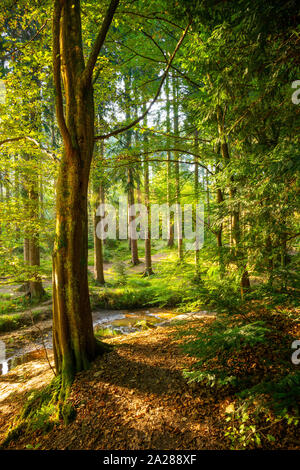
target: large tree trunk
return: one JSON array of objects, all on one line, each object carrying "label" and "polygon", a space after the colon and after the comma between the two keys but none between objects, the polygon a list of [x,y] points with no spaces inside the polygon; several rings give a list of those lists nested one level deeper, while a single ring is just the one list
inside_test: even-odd
[{"label": "large tree trunk", "polygon": [[[76,372],[87,368],[91,359],[95,358],[96,344],[94,336],[89,296],[87,270],[87,236],[88,232],[87,203],[87,192],[88,172],[87,165],[82,168],[72,155],[66,152],[61,167],[57,187],[56,226],[56,238],[53,259],[53,342],[56,369],[63,377],[63,386],[70,384]],[[82,148],[79,156],[91,158],[90,152],[87,148],[83,154]]]},{"label": "large tree trunk", "polygon": [[[94,110],[92,74],[96,61],[118,4],[118,0],[112,0],[108,9],[86,65],[84,61],[81,31],[80,0],[55,0],[53,22],[53,66],[57,119],[64,145],[64,150],[61,160],[57,185],[56,214],[56,236],[53,257],[53,345],[56,371],[62,376],[62,393],[66,392],[71,384],[76,372],[87,368],[97,352],[96,341],[94,337],[88,285],[87,265],[88,251],[88,221],[87,200],[89,175],[94,145]],[[60,88],[62,80],[64,91]]]}]

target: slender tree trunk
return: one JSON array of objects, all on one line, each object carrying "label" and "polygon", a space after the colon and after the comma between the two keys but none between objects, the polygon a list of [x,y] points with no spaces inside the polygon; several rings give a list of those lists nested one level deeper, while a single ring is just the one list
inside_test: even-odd
[{"label": "slender tree trunk", "polygon": [[210,199],[209,182],[209,177],[207,169],[206,171],[206,175],[205,179],[206,185],[206,196],[207,214],[207,225],[209,229],[210,227]]},{"label": "slender tree trunk", "polygon": [[101,217],[96,214],[99,203],[104,204],[105,202],[104,189],[102,184],[100,183],[98,190],[95,195],[96,197],[94,212],[94,277],[97,282],[103,285],[105,283],[103,261],[103,246],[102,239],[98,237],[96,231],[98,223],[101,221]]},{"label": "slender tree trunk", "polygon": [[[39,237],[38,228],[33,224],[30,235],[28,247],[28,252],[29,264],[32,269],[31,278],[29,282],[29,290],[31,298],[41,298],[45,293],[43,288],[41,279],[38,271],[40,266],[40,254]],[[37,222],[39,215],[39,197],[38,193],[36,189],[38,186],[38,182],[37,178],[32,181],[32,183],[28,193],[30,206],[31,222]]]},{"label": "slender tree trunk", "polygon": [[[196,207],[199,202],[199,170],[198,159],[199,158],[195,157],[194,162],[194,189],[195,205],[195,209],[196,211]],[[195,251],[195,264],[196,276],[199,280],[200,278],[200,252],[199,241],[196,232]],[[195,134],[195,153],[198,154],[199,147],[198,136],[198,132],[196,129]],[[195,224],[195,225],[197,229],[197,224]]]},{"label": "slender tree trunk", "polygon": [[[127,182],[128,204],[128,215],[129,227],[131,228],[135,219],[134,215],[130,214],[130,209],[135,203],[134,189],[134,184],[133,169],[132,164],[129,163],[127,173]],[[131,261],[133,265],[139,264],[137,240],[131,235],[133,235],[129,229],[129,247],[131,251]],[[131,71],[129,70],[128,76],[125,79],[125,93],[127,102],[126,109],[126,119],[129,120],[131,115],[130,102]],[[132,131],[128,130],[126,134],[126,141],[127,149],[130,150],[132,142]]]},{"label": "slender tree trunk", "polygon": [[[170,208],[172,200],[172,173],[171,158],[171,154],[170,150],[167,150],[167,203]],[[170,110],[169,86],[169,76],[167,76],[166,81],[166,110],[167,118],[166,116],[167,130],[168,135],[167,140],[167,147],[170,148],[170,138],[169,136],[171,131]],[[174,215],[172,211],[168,223],[169,224],[168,231],[168,237],[167,246],[171,248],[174,246]]]},{"label": "slender tree trunk", "polygon": [[[223,223],[221,222],[222,223],[218,223],[216,232],[215,232],[217,244],[219,255],[219,259],[220,273],[223,277],[225,270],[223,255],[223,244],[222,240],[223,230]],[[223,192],[221,188],[217,188],[216,196],[216,200],[218,208],[218,216],[221,217],[222,215],[220,212],[220,206],[224,201],[224,197]],[[216,169],[217,174],[220,170],[220,164],[219,157],[217,161],[216,168]],[[220,148],[219,146],[218,153],[218,158],[219,156],[220,152]]]},{"label": "slender tree trunk", "polygon": [[[147,153],[148,147],[148,141],[147,136],[148,135],[144,134],[144,149],[145,153],[144,166],[144,203],[146,207],[147,215],[147,220],[145,238],[145,270],[143,274],[145,276],[149,276],[154,274],[152,269],[151,248],[151,244],[150,209],[149,186],[149,165]],[[145,121],[145,127],[147,124],[146,119]]]},{"label": "slender tree trunk", "polygon": [[[16,202],[18,209],[22,209],[20,207],[20,181],[19,168],[16,166],[14,173],[14,193],[16,200]],[[18,221],[15,226],[15,228],[16,240],[19,241],[20,239],[20,225]],[[15,156],[15,163],[17,163],[17,160]]]},{"label": "slender tree trunk", "polygon": [[[177,205],[176,218],[177,232],[177,236],[178,256],[179,260],[183,260],[183,251],[182,228],[182,221],[179,215],[179,210],[181,200],[180,183],[180,165],[178,159],[178,153],[174,151],[174,156],[175,188],[175,201]],[[173,77],[173,102],[174,124],[174,132],[175,136],[179,136],[179,120],[178,97],[178,81]],[[176,137],[175,138],[175,145],[177,144]]]},{"label": "slender tree trunk", "polygon": [[[132,168],[130,166],[128,169],[128,199],[129,207],[131,207],[135,204],[134,191],[134,185],[132,172]],[[138,265],[140,261],[139,262],[138,253],[138,249],[137,240],[132,235],[132,233],[130,233],[131,253],[131,261],[133,265]],[[132,225],[135,219],[135,215],[129,215],[129,219],[130,227],[132,227]]]},{"label": "slender tree trunk", "polygon": [[[101,216],[97,215],[97,211],[99,204],[105,205],[105,194],[103,182],[97,177],[97,183],[94,183],[93,192],[94,190],[94,254],[94,276],[95,280],[101,284],[105,284],[103,261],[103,240],[97,236],[96,232],[98,223],[101,222]],[[104,142],[100,141],[100,147],[99,164],[102,164],[104,157]]]},{"label": "slender tree trunk", "polygon": [[[248,272],[246,266],[245,255],[241,247],[240,213],[239,205],[235,201],[237,190],[236,186],[234,183],[234,178],[232,175],[229,190],[229,195],[232,207],[231,214],[232,219],[231,230],[232,241],[233,247],[233,251],[237,266],[241,273],[241,278],[240,285],[242,298],[244,295],[245,291],[250,289],[250,281]],[[222,122],[222,113],[220,107],[218,107],[217,112],[219,139],[220,138],[221,153],[223,160],[226,165],[230,163],[230,157],[228,145],[224,132]]]},{"label": "slender tree trunk", "polygon": [[28,238],[24,238],[23,247],[24,262],[25,264],[29,264],[29,240]]}]

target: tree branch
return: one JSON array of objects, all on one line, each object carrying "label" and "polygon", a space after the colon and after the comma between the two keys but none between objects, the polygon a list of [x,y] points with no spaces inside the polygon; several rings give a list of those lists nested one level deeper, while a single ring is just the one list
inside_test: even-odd
[{"label": "tree branch", "polygon": [[66,123],[64,115],[63,102],[63,98],[61,84],[61,68],[60,45],[60,24],[62,5],[59,0],[55,0],[54,6],[53,19],[53,26],[52,24],[53,32],[53,72],[55,93],[56,115],[58,124],[64,141],[67,146],[71,148],[72,145],[70,135]]},{"label": "tree branch", "polygon": [[128,130],[140,122],[149,112],[159,96],[161,90],[169,70],[176,55],[176,54],[180,47],[189,29],[191,23],[189,23],[185,29],[175,48],[167,66],[162,77],[160,84],[156,93],[154,97],[147,108],[142,114],[142,115],[137,118],[129,124],[126,125],[107,134],[96,136],[94,140],[103,140],[112,136],[118,135],[120,133],[124,132]]},{"label": "tree branch", "polygon": [[37,141],[33,138],[29,136],[18,136],[20,137],[9,138],[2,141],[0,141],[0,147],[5,144],[22,140],[27,140],[33,143],[44,153],[55,161],[59,161],[59,159],[52,153],[47,149],[41,146],[38,141]]},{"label": "tree branch", "polygon": [[[137,154],[126,155],[126,157],[129,161],[125,163],[127,164],[131,163],[130,161],[131,157],[138,157],[146,155],[153,154],[159,152],[168,152],[166,151],[182,153],[193,156],[197,159],[201,158],[200,156],[192,152],[183,149],[173,148],[164,148],[160,149],[155,149],[150,151],[144,152],[140,152]],[[212,175],[214,175],[214,173],[201,163],[197,162],[180,161],[176,160],[179,164],[180,163],[195,165],[196,163],[205,170]],[[147,160],[150,162],[153,161],[161,162],[165,162],[168,160],[156,159]],[[134,162],[138,162],[142,163],[141,160],[133,160]],[[122,159],[121,155],[120,157],[116,157]]]},{"label": "tree branch", "polygon": [[114,16],[116,10],[119,4],[119,0],[112,0],[107,10],[105,17],[103,21],[99,32],[95,41],[84,71],[82,76],[81,83],[82,86],[85,87],[91,82],[94,68],[99,54],[104,43],[106,37]]}]

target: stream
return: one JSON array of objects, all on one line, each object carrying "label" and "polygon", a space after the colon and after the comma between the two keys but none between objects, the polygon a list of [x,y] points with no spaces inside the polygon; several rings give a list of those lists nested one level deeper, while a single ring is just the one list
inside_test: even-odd
[{"label": "stream", "polygon": [[[149,309],[141,309],[132,311],[122,310],[99,310],[92,313],[94,330],[98,337],[110,337],[127,334],[149,328],[154,328],[179,315],[167,309],[151,308]],[[49,329],[46,331],[41,332],[40,336],[30,343],[23,347],[15,348],[10,344],[6,344],[5,341],[0,341],[0,375],[5,375],[12,369],[17,366],[31,361],[35,359],[38,351],[43,348],[52,349],[52,331]]]}]

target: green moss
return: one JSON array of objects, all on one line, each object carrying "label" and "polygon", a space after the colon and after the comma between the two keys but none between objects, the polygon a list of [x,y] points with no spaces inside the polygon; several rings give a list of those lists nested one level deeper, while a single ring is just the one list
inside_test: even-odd
[{"label": "green moss", "polygon": [[59,421],[60,416],[58,398],[60,391],[62,382],[60,377],[55,377],[55,379],[47,386],[41,390],[34,391],[28,396],[20,414],[13,425],[9,430],[4,440],[1,444],[2,449],[6,447],[12,442],[18,439],[22,435],[36,431],[44,433],[49,432]]},{"label": "green moss", "polygon": [[0,449],[4,449],[12,442],[17,440],[20,436],[26,432],[26,423],[22,422],[13,428],[9,430],[4,439],[0,445]]},{"label": "green moss", "polygon": [[71,423],[76,417],[76,411],[72,404],[70,402],[66,402],[62,408],[61,412],[64,422],[65,425],[67,425]]},{"label": "green moss", "polygon": [[110,336],[115,336],[119,334],[114,330],[110,328],[100,328],[95,332],[95,336],[101,338],[101,337]]},{"label": "green moss", "polygon": [[105,343],[101,341],[96,338],[96,356],[100,356],[113,350],[113,346],[109,344]]}]

